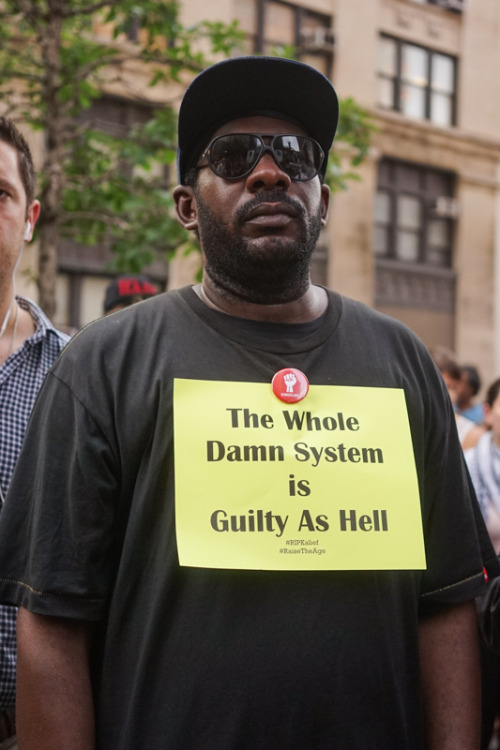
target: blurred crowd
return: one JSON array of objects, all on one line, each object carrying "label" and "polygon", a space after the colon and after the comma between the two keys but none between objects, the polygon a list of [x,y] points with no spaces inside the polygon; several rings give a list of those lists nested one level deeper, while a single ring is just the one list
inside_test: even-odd
[{"label": "blurred crowd", "polygon": [[[455,411],[458,432],[471,478],[486,526],[496,553],[500,555],[500,377],[486,387],[483,398],[478,397],[483,385],[477,367],[471,364],[461,365],[450,351],[442,347],[435,347],[431,353],[447,387]],[[482,644],[482,750],[500,748],[499,718],[500,714],[500,657]]]}]

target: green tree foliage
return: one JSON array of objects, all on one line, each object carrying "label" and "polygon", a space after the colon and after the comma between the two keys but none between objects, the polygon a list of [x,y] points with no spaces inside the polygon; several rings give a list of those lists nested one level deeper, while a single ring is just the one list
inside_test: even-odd
[{"label": "green tree foliage", "polygon": [[[188,28],[181,25],[179,19],[179,3],[168,0],[148,0],[140,3],[123,0],[119,3],[87,0],[0,0],[0,97],[4,113],[43,132],[44,152],[40,184],[42,212],[38,226],[40,249],[37,279],[42,307],[50,315],[54,315],[57,250],[61,237],[70,237],[85,244],[104,243],[114,251],[116,269],[136,271],[153,260],[155,253],[172,251],[188,239],[172,216],[172,203],[165,184],[164,168],[175,161],[175,118],[171,107],[158,107],[150,123],[136,130],[125,140],[101,132],[82,116],[101,94],[103,87],[121,83],[127,92],[126,64],[147,64],[149,72],[142,101],[148,102],[148,87],[181,80],[184,73],[196,73],[208,64],[207,57],[229,53],[241,35],[234,24],[203,22]],[[95,38],[92,22],[97,18],[114,30],[109,40]],[[139,41],[133,43],[126,38],[133,28],[140,28]]]},{"label": "green tree foliage", "polygon": [[339,102],[340,107],[338,127],[335,142],[336,146],[331,151],[327,173],[327,181],[332,191],[345,190],[350,180],[359,180],[359,175],[355,170],[364,160],[368,153],[376,127],[368,112],[357,104],[352,98],[345,98]]},{"label": "green tree foliage", "polygon": [[[155,87],[171,83],[186,83],[186,76],[201,71],[214,57],[227,56],[242,37],[236,23],[203,22],[186,28],[179,21],[179,1],[161,0],[106,2],[87,0],[0,0],[0,97],[4,113],[43,132],[44,152],[40,183],[41,217],[37,227],[40,250],[37,278],[41,306],[51,317],[54,313],[57,252],[61,238],[70,238],[84,245],[102,245],[112,249],[116,271],[138,271],[162,254],[171,254],[182,246],[188,253],[195,245],[174,218],[172,201],[166,178],[169,169],[175,179],[176,116],[172,101],[157,107],[149,121],[122,138],[97,130],[91,119],[92,105],[109,85],[120,86],[127,96],[127,65],[147,65],[148,77],[142,97],[132,94],[134,100],[147,104]],[[342,189],[367,152],[373,127],[367,114],[350,99],[342,101],[339,138],[348,148],[334,153],[328,179],[333,189]],[[97,38],[92,30],[96,18],[113,30],[109,39]],[[139,30],[138,41],[130,42],[133,32]]]}]

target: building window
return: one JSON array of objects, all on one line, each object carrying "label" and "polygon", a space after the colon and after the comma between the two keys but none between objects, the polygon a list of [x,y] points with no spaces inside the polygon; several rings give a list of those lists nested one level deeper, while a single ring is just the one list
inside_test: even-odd
[{"label": "building window", "polygon": [[465,8],[465,4],[466,0],[413,0],[411,1],[417,4],[429,4],[438,6],[448,11],[459,13],[463,12]]},{"label": "building window", "polygon": [[333,37],[331,29],[331,17],[281,0],[233,0],[234,14],[246,36],[245,52],[250,53],[263,54],[282,53],[291,50],[302,61],[312,65],[330,77],[333,54]]},{"label": "building window", "polygon": [[408,264],[423,264],[433,267],[449,268],[452,264],[452,251],[456,203],[453,198],[455,185],[455,175],[449,172],[385,158],[380,161],[378,172],[378,186],[375,201],[374,252],[377,258],[399,261]]},{"label": "building window", "polygon": [[92,127],[114,136],[123,138],[127,136],[130,130],[134,125],[145,124],[152,118],[153,108],[149,105],[111,96],[105,95],[93,101],[91,105],[82,115],[80,119],[82,123],[88,124]]},{"label": "building window", "polygon": [[388,36],[381,36],[379,42],[378,74],[379,78],[379,106],[398,111],[411,118],[429,120],[437,125],[444,126],[454,125],[456,121],[456,58]]}]

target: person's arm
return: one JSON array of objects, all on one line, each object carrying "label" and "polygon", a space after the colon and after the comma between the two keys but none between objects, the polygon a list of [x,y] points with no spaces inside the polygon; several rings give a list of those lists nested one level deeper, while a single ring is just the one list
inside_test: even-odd
[{"label": "person's arm", "polygon": [[426,745],[426,750],[478,750],[480,743],[480,679],[476,612],[474,602],[468,602],[421,619],[419,637],[420,644]]},{"label": "person's arm", "polygon": [[464,451],[475,446],[487,429],[484,425],[476,425],[468,431],[463,440],[461,444]]},{"label": "person's arm", "polygon": [[36,615],[20,607],[18,615],[17,635],[18,639],[18,664],[16,714],[17,735],[20,749],[28,750],[94,750],[95,740],[93,701],[89,670],[90,625],[83,622],[56,617]]}]

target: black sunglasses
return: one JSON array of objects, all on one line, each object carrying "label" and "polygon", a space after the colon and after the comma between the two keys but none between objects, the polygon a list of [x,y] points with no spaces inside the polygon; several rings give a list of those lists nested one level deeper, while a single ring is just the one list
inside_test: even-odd
[{"label": "black sunglasses", "polygon": [[[270,153],[279,167],[294,181],[307,181],[313,179],[319,172],[323,163],[324,153],[319,145],[314,139],[304,136],[289,134],[263,134],[235,133],[216,137],[210,143],[200,159],[207,158],[208,164],[198,165],[198,169],[208,165],[214,174],[226,180],[238,180],[250,174],[265,153]],[[269,145],[265,145],[264,138],[271,139]]]}]

